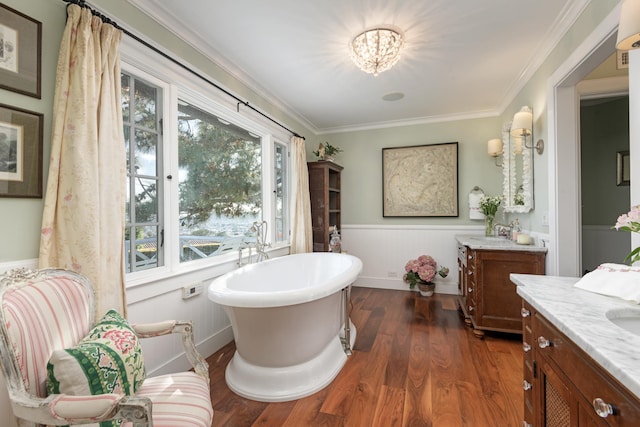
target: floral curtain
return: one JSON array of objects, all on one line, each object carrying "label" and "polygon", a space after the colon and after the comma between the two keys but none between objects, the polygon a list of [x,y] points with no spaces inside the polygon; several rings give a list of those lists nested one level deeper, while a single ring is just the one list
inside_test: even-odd
[{"label": "floral curtain", "polygon": [[294,176],[292,193],[294,198],[293,202],[291,254],[312,252],[312,232],[311,209],[309,187],[308,171],[306,163],[306,157],[305,142],[303,138],[295,136],[291,138],[293,159],[293,172]]},{"label": "floral curtain", "polygon": [[100,316],[112,307],[124,314],[125,306],[123,258],[126,185],[126,162],[120,98],[120,64],[119,49],[122,32],[93,15],[89,9],[70,4],[67,10],[68,17],[60,48],[56,77],[50,162],[42,224],[39,267],[62,267],[83,274],[93,282],[96,293],[96,314]]}]

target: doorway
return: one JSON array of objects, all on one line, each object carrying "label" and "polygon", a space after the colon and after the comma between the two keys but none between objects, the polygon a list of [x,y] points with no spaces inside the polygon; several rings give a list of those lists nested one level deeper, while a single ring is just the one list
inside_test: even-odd
[{"label": "doorway", "polygon": [[629,94],[598,96],[588,96],[581,93],[580,110],[580,160],[581,182],[581,268],[583,274],[593,270],[599,265],[606,262],[623,263],[631,243],[630,233],[619,232],[612,228],[619,215],[628,211],[630,196],[630,182],[628,178],[629,142]]},{"label": "doorway", "polygon": [[577,86],[588,74],[615,52],[615,46],[620,6],[614,8],[602,22],[558,69],[550,78],[548,105],[549,135],[549,228],[551,243],[549,254],[549,274],[578,277],[582,274],[582,215],[580,155],[579,104],[580,94]]}]

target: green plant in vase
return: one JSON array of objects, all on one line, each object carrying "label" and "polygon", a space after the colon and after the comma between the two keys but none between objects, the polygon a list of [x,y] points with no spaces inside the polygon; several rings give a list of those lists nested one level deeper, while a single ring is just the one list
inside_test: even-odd
[{"label": "green plant in vase", "polygon": [[485,216],[485,236],[492,236],[495,216],[502,202],[502,196],[486,196],[486,195],[481,198],[480,202],[480,206],[482,211]]},{"label": "green plant in vase", "polygon": [[343,150],[338,147],[332,145],[328,142],[320,143],[317,151],[313,151],[313,154],[317,156],[319,160],[333,160],[333,156],[343,151]]}]

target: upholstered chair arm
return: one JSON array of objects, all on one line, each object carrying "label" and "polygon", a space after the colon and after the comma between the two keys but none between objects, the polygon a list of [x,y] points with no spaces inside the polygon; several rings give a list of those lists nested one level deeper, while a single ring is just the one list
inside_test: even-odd
[{"label": "upholstered chair arm", "polygon": [[153,425],[152,418],[152,404],[150,399],[145,397],[126,396],[121,394],[105,394],[89,396],[73,396],[62,394],[49,395],[45,400],[25,393],[20,393],[20,396],[12,396],[11,402],[13,412],[16,417],[27,419],[38,424],[51,425],[72,425],[93,423],[117,419],[121,419],[131,421],[134,427],[149,427]]},{"label": "upholstered chair arm", "polygon": [[169,321],[145,324],[135,324],[131,326],[140,338],[145,338],[159,336],[174,333],[178,333],[182,335],[182,341],[186,356],[191,365],[196,373],[204,378],[209,382],[209,375],[208,364],[204,358],[199,354],[196,348],[193,335],[193,327],[191,321],[181,321],[171,320]]}]

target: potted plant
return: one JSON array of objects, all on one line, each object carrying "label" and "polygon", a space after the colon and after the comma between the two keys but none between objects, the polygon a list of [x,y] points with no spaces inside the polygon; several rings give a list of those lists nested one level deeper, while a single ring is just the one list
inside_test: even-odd
[{"label": "potted plant", "polygon": [[417,285],[422,296],[429,296],[433,295],[435,288],[435,284],[434,280],[437,274],[443,278],[447,277],[449,270],[448,268],[443,266],[438,270],[437,263],[434,258],[428,255],[421,255],[416,259],[412,259],[407,262],[405,266],[406,273],[403,277],[404,281],[409,284],[410,289],[414,289]]},{"label": "potted plant", "polygon": [[340,152],[344,151],[338,147],[332,145],[328,142],[324,143],[320,143],[317,151],[313,151],[313,154],[317,156],[319,160],[326,160],[333,161],[333,156]]}]

